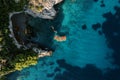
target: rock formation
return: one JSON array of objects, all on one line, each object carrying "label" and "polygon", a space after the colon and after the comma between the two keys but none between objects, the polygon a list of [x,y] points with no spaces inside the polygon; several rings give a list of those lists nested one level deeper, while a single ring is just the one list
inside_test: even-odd
[{"label": "rock formation", "polygon": [[61,2],[63,0],[30,0],[25,12],[33,16],[34,17],[38,17],[46,19],[53,19],[56,14],[56,12],[53,6]]},{"label": "rock formation", "polygon": [[[24,47],[24,49],[27,49],[32,48],[34,52],[38,53],[38,57],[50,56],[52,53],[52,51],[46,51],[41,49],[37,47],[36,47],[34,43],[29,43],[25,44],[25,39],[24,41],[25,37],[25,35],[23,35],[22,34],[22,39],[20,35],[19,35],[15,35],[15,33],[14,29],[15,30],[17,30],[16,33],[19,34],[17,33],[21,34],[19,33],[25,34],[24,31],[26,32],[25,29],[26,29],[26,25],[24,24],[22,24],[26,22],[26,17],[25,19],[23,15],[20,19],[19,17],[20,20],[17,19],[16,21],[16,19],[14,20],[15,22],[12,21],[12,17],[15,15],[24,13],[22,12],[12,12],[14,13],[10,13],[9,18],[9,26],[8,26],[11,33],[12,34],[8,35],[14,39],[14,43],[17,47],[18,48]],[[28,14],[34,16],[32,17],[37,17],[45,19],[53,19],[56,14],[56,12],[54,8],[52,7],[55,5],[61,2],[63,0],[30,0],[28,5],[25,11],[24,12]],[[66,37],[61,37],[65,39],[63,40],[66,40]],[[17,26],[17,29],[15,29],[13,28],[15,27]],[[21,38],[21,40],[19,39],[17,39],[17,37]],[[23,29],[22,31],[20,30]],[[19,22],[19,26],[18,24]],[[18,30],[18,28],[20,29]],[[24,38],[23,40],[23,36]]]}]

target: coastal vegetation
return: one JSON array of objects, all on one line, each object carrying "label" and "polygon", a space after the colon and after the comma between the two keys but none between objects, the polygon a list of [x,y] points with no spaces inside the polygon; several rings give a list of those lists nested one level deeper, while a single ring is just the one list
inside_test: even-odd
[{"label": "coastal vegetation", "polygon": [[32,10],[36,12],[42,12],[42,11],[44,7],[45,6],[40,5],[36,5],[36,6],[32,4],[28,4],[30,5],[28,7]]},{"label": "coastal vegetation", "polygon": [[24,68],[28,67],[30,65],[36,65],[37,63],[38,58],[35,54],[35,56],[31,55],[33,56],[29,55],[30,56],[24,56],[23,54],[17,55],[18,57],[18,59],[16,60],[18,60],[15,64],[15,70],[19,70],[18,71],[23,69]]},{"label": "coastal vegetation", "polygon": [[23,11],[24,9],[23,10],[24,5],[27,5],[28,1],[29,0],[16,0],[17,1],[19,2],[15,2],[15,0],[6,0],[0,0],[0,9],[1,7],[0,12],[0,80],[5,80],[5,78],[3,76],[7,74],[16,70],[22,70],[22,69],[31,65],[35,65],[37,63],[38,55],[30,49],[29,50],[25,50],[22,48],[18,49],[13,42],[13,39],[10,37],[9,36],[10,32],[8,27],[9,23],[9,13],[19,11]]}]

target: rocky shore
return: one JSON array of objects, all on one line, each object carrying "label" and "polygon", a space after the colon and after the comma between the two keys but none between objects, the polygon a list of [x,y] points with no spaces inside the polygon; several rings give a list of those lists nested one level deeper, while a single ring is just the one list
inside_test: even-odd
[{"label": "rocky shore", "polygon": [[[48,52],[50,51],[46,52],[46,51],[39,48],[38,48],[36,44],[32,43],[27,41],[28,40],[26,37],[27,32],[28,32],[26,28],[27,24],[26,26],[27,18],[29,17],[26,17],[27,14],[33,16],[33,17],[37,17],[45,19],[53,19],[56,14],[56,12],[53,6],[63,1],[61,0],[45,0],[47,1],[39,0],[30,0],[29,3],[26,8],[25,11],[18,12],[14,12],[9,14],[9,26],[8,26],[11,33],[10,35],[9,35],[12,39],[13,37],[14,43],[17,47],[18,48],[24,47],[22,48],[26,49],[33,48],[33,51],[40,54],[37,55],[41,57],[42,57],[46,56],[50,56],[52,54],[51,52],[53,51]],[[42,54],[42,56],[41,56],[40,51]],[[46,55],[43,53],[47,53]],[[18,16],[18,17],[16,16],[17,14]],[[26,45],[26,40],[27,42],[27,43]],[[15,20],[14,18],[15,16]]]},{"label": "rocky shore", "polygon": [[[31,42],[27,42],[28,38],[26,36],[26,34],[27,36],[29,31],[25,28],[27,27],[26,23],[27,19],[26,20],[25,16],[22,16],[19,20],[19,17],[14,16],[16,15],[23,14],[27,14],[34,17],[38,17],[44,19],[53,19],[55,17],[56,13],[55,8],[54,10],[54,5],[58,4],[59,3],[63,1],[61,0],[44,0],[46,1],[42,0],[30,0],[28,5],[24,8],[24,11],[16,12],[9,13],[9,24],[8,29],[9,27],[10,32],[9,36],[13,39],[13,43],[17,46],[18,49],[23,48],[24,50],[31,49],[36,53],[38,54],[38,58],[44,57],[46,56],[50,56],[52,55],[52,51],[50,50],[43,50],[39,47],[38,46],[37,44]],[[14,69],[12,70],[11,70],[7,72],[1,74],[0,77],[1,78],[3,76],[15,71]],[[17,17],[16,18],[14,21],[13,16]],[[19,1],[17,1],[17,4],[19,4]]]},{"label": "rocky shore", "polygon": [[[30,0],[27,6],[26,7],[24,12],[30,15],[34,17],[37,17],[45,19],[53,19],[56,14],[56,12],[53,6],[63,1],[64,0]],[[11,36],[14,40],[15,45],[19,48],[22,46],[24,45],[19,43],[21,42],[17,42],[19,41],[17,40],[15,34],[13,30],[13,24],[12,20],[11,20],[13,15],[15,15],[23,13],[23,12],[12,12],[14,13],[10,13],[9,16],[9,27],[8,25],[10,32],[11,30],[10,38]],[[25,20],[26,18],[23,18],[23,21],[20,22],[23,22],[19,24],[24,24],[22,26],[24,25],[24,29],[26,27],[25,24],[22,23],[25,23],[27,21]]]},{"label": "rocky shore", "polygon": [[[30,0],[29,3],[26,8],[24,12],[23,11],[19,12],[14,12],[9,14],[9,26],[8,26],[11,33],[12,34],[8,35],[14,39],[14,43],[17,47],[18,48],[22,47],[23,45],[25,49],[26,48],[28,48],[24,45],[24,41],[21,45],[20,42],[16,39],[17,35],[16,37],[15,34],[13,30],[13,25],[14,27],[12,20],[11,21],[12,17],[12,16],[23,13],[25,12],[25,13],[30,15],[34,17],[37,17],[45,19],[53,19],[56,14],[56,12],[53,6],[63,1],[64,0],[44,0],[46,1],[42,0]],[[23,21],[20,21],[23,23],[19,23],[24,25],[21,25],[25,27],[22,28],[24,28],[27,26],[25,24],[26,20],[25,19],[27,18],[23,18]],[[39,7],[41,10],[36,11]],[[17,27],[21,27],[21,26],[17,26],[16,24]],[[34,10],[33,8],[34,6]],[[22,36],[24,36],[23,34]],[[31,46],[30,44],[29,46]]]},{"label": "rocky shore", "polygon": [[9,16],[9,26],[8,27],[11,33],[11,34],[8,35],[12,38],[13,38],[14,42],[13,40],[14,44],[18,47],[16,48],[19,48],[23,45],[19,44],[20,43],[16,40],[13,30],[13,26],[11,18],[13,15],[23,13],[21,12],[12,12],[14,13],[10,13]]}]

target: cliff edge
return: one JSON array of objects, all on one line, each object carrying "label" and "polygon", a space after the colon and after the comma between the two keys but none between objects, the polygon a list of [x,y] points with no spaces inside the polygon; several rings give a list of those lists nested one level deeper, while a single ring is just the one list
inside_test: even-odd
[{"label": "cliff edge", "polygon": [[39,17],[45,19],[53,19],[56,14],[56,12],[53,6],[63,1],[64,0],[30,0],[28,6],[27,4],[26,11],[25,12],[33,16],[34,17]]}]

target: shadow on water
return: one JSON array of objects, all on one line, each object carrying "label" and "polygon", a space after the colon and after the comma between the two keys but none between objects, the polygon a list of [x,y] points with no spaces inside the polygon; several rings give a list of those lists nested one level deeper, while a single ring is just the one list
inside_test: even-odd
[{"label": "shadow on water", "polygon": [[59,32],[60,28],[62,25],[61,24],[63,20],[64,16],[62,6],[63,3],[62,3],[60,4],[59,4],[55,6],[54,5],[56,12],[57,10],[57,14],[53,20],[44,19],[36,18],[31,18],[28,22],[28,24],[32,27],[33,31],[33,32],[35,35],[32,40],[32,42],[39,44],[39,47],[43,48],[41,49],[46,49],[46,48],[54,51],[55,49],[55,47],[53,45],[54,32],[51,27],[51,26],[55,27],[53,28]]},{"label": "shadow on water", "polygon": [[15,37],[20,44],[24,43],[22,42],[26,43],[27,42],[27,38],[24,33],[25,30],[27,26],[26,23],[27,19],[28,21],[30,16],[29,15],[25,15],[25,13],[18,13],[13,15],[12,15],[11,19],[13,28],[13,32],[15,36]]}]

